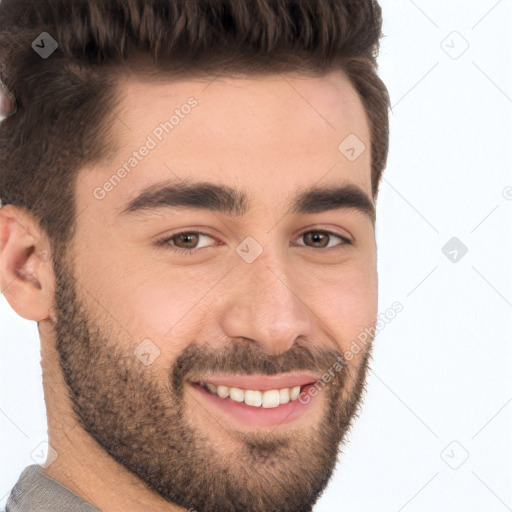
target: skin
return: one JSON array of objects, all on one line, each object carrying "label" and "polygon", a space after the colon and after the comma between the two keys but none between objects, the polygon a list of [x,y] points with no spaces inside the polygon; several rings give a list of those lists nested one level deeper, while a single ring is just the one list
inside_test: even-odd
[{"label": "skin", "polygon": [[[199,80],[153,83],[133,79],[121,85],[122,100],[112,132],[123,147],[106,163],[81,169],[76,182],[77,228],[67,259],[58,270],[53,266],[48,239],[30,213],[9,204],[0,209],[1,287],[10,305],[20,316],[37,322],[41,340],[44,393],[48,417],[49,443],[59,456],[44,472],[105,512],[120,510],[217,510],[199,499],[195,502],[177,486],[172,491],[154,489],[159,480],[165,486],[165,467],[144,478],[140,473],[165,453],[174,435],[190,457],[202,455],[205,461],[192,476],[217,501],[247,499],[258,510],[311,510],[311,504],[300,493],[305,483],[317,481],[313,503],[331,476],[336,460],[336,446],[341,443],[360,404],[371,346],[347,359],[344,369],[310,405],[307,414],[269,429],[233,422],[198,396],[175,367],[178,359],[190,362],[192,375],[215,369],[212,354],[226,354],[223,360],[230,370],[256,374],[268,362],[276,372],[297,369],[292,360],[320,374],[335,354],[344,354],[361,331],[374,325],[377,317],[377,280],[374,224],[359,211],[347,209],[304,215],[285,215],[285,200],[293,197],[298,186],[356,184],[371,198],[370,150],[351,163],[338,151],[338,144],[352,132],[370,148],[369,128],[363,106],[352,85],[341,72],[320,77],[288,74],[249,78],[218,78],[210,83]],[[145,187],[161,179],[200,179],[239,188],[249,195],[250,209],[239,219],[198,209],[161,209],[135,219],[116,215],[120,208]],[[192,95],[199,103],[102,201],[92,195],[145,141],[149,134]],[[211,247],[192,256],[174,253],[167,247],[155,247],[155,240],[182,231],[207,231],[200,244]],[[354,245],[341,245],[327,255],[300,235],[324,229],[349,237]],[[254,262],[248,264],[234,251],[247,235],[253,237],[264,250]],[[150,339],[160,350],[159,356],[146,367],[133,354],[143,339]],[[223,475],[228,472],[240,488],[231,495],[220,491]],[[120,447],[123,436],[144,446],[126,451]],[[70,371],[66,381],[58,358],[69,358]],[[133,437],[129,427],[149,419]],[[167,387],[173,376],[180,385],[172,391]],[[104,410],[110,403],[117,423]],[[187,476],[172,468],[177,481]]]}]

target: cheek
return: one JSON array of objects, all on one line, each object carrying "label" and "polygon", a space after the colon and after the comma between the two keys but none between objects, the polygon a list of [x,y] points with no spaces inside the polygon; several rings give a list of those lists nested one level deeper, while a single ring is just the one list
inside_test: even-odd
[{"label": "cheek", "polygon": [[131,294],[127,299],[126,304],[130,315],[137,324],[137,329],[141,331],[148,330],[161,339],[171,336],[175,337],[175,333],[181,330],[182,325],[186,323],[190,326],[190,317],[197,317],[199,307],[197,298],[201,296],[201,291],[191,287],[182,287],[174,281],[165,282],[161,280],[152,284],[147,282],[140,285],[135,293]]},{"label": "cheek", "polygon": [[324,279],[322,286],[317,287],[314,294],[309,293],[309,299],[312,309],[333,333],[338,344],[338,348],[344,352],[350,348],[353,340],[357,340],[359,335],[374,326],[378,312],[378,286],[376,270],[371,267],[347,269],[341,270],[335,277],[332,273],[330,279]]},{"label": "cheek", "polygon": [[378,312],[378,285],[376,271],[368,270],[364,272],[348,272],[329,288],[328,297],[322,302],[323,316],[328,322],[338,348],[347,364],[344,368],[347,380],[341,395],[342,399],[346,402],[353,400],[358,384],[364,376],[363,363],[364,359],[371,347],[371,343]]},{"label": "cheek", "polygon": [[201,321],[205,300],[201,300],[212,286],[209,279],[197,279],[189,272],[161,266],[151,265],[145,260],[124,254],[117,254],[111,251],[107,257],[99,258],[92,255],[82,258],[77,264],[77,278],[87,291],[83,293],[89,313],[107,328],[108,323],[119,329],[119,343],[127,343],[136,347],[144,340],[148,339],[157,345],[163,357],[160,361],[172,359],[173,355],[187,346],[196,336]]},{"label": "cheek", "polygon": [[196,339],[201,331],[209,297],[208,292],[212,286],[209,279],[193,279],[186,270],[170,272],[164,275],[152,273],[146,273],[144,278],[132,279],[119,294],[123,304],[123,314],[132,326],[132,332],[142,339],[147,338],[153,339],[163,352],[177,353],[188,346],[192,340]]}]

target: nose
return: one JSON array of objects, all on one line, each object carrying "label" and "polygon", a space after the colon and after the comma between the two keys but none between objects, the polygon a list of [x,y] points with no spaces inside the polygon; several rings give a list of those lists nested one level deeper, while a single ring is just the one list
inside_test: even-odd
[{"label": "nose", "polygon": [[303,299],[294,288],[294,281],[282,264],[277,268],[275,264],[270,267],[262,257],[249,265],[242,261],[242,266],[233,273],[230,289],[227,293],[228,298],[224,303],[224,311],[221,317],[222,327],[227,336],[234,338],[241,337],[250,339],[257,343],[270,355],[276,355],[286,352],[300,335],[310,337],[311,323],[311,315],[309,309]]}]

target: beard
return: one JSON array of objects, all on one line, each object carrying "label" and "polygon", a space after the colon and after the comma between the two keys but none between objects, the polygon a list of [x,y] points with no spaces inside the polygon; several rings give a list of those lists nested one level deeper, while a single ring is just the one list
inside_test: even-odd
[{"label": "beard", "polygon": [[111,457],[130,471],[152,490],[169,502],[199,512],[310,512],[332,476],[343,441],[359,411],[369,365],[371,342],[357,366],[344,364],[316,398],[324,399],[323,414],[314,427],[282,431],[278,428],[247,432],[226,430],[212,419],[209,426],[217,428],[219,437],[227,438],[232,450],[229,457],[219,451],[200,424],[191,417],[191,408],[185,400],[187,394],[186,381],[209,374],[253,374],[274,375],[284,372],[307,370],[322,375],[337,361],[345,361],[340,351],[320,349],[311,343],[295,343],[286,353],[268,356],[254,341],[235,340],[226,347],[217,348],[192,342],[177,357],[168,369],[144,365],[133,355],[137,344],[126,330],[114,328],[115,322],[94,320],[85,303],[78,298],[75,279],[66,266],[58,264],[56,274],[55,306],[57,318],[55,329],[60,364],[77,421]]}]

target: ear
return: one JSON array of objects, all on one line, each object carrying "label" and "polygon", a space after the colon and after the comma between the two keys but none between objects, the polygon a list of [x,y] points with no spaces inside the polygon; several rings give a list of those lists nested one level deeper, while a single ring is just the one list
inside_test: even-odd
[{"label": "ear", "polygon": [[51,257],[51,247],[47,236],[40,227],[38,222],[28,210],[14,205],[9,204],[0,208],[0,290],[11,306],[21,317],[38,322],[48,319],[55,320],[55,316],[53,306],[55,283]]}]

